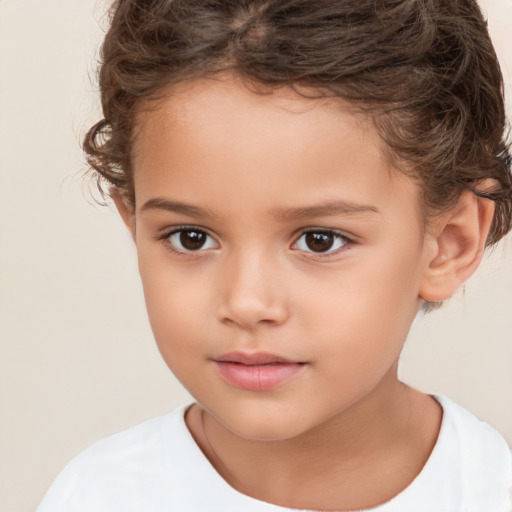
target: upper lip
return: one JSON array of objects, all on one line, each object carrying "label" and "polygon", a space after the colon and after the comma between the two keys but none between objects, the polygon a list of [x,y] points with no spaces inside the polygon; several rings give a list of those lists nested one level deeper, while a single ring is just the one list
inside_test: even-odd
[{"label": "upper lip", "polygon": [[291,360],[274,354],[263,352],[250,353],[238,352],[231,352],[219,356],[212,359],[216,362],[238,363],[249,366],[254,365],[279,364],[277,363],[286,364],[298,364],[301,362]]}]

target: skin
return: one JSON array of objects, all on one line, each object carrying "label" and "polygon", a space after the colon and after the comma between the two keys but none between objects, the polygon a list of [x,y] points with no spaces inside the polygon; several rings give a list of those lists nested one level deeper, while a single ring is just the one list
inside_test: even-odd
[{"label": "skin", "polygon": [[[114,201],[135,239],[149,318],[160,352],[171,370],[198,402],[186,414],[188,428],[207,457],[229,485],[250,496],[284,506],[328,510],[351,510],[372,507],[391,499],[417,476],[433,449],[443,414],[435,400],[407,387],[397,379],[398,358],[422,299],[441,300],[450,296],[478,265],[493,209],[486,203],[466,193],[457,208],[425,230],[419,219],[419,189],[417,183],[391,167],[373,125],[338,102],[303,99],[285,88],[268,95],[256,95],[231,75],[176,85],[157,106],[141,113],[133,160],[136,209],[114,191]],[[296,376],[269,391],[250,391],[236,388],[221,377],[214,359],[233,350],[246,353],[269,352],[304,364]],[[208,235],[204,247],[187,252],[174,230],[192,225]],[[335,231],[332,248],[320,253],[310,249],[303,231]]]}]

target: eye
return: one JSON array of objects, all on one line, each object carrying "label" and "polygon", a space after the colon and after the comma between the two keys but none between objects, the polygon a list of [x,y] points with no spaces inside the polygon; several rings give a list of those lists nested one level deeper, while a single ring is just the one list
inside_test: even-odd
[{"label": "eye", "polygon": [[347,237],[336,231],[328,230],[311,230],[302,234],[292,248],[307,252],[320,253],[333,253],[345,246],[349,241]]},{"label": "eye", "polygon": [[169,234],[163,237],[175,252],[196,252],[209,249],[218,248],[218,243],[213,238],[204,231],[196,228],[184,228],[176,229]]}]

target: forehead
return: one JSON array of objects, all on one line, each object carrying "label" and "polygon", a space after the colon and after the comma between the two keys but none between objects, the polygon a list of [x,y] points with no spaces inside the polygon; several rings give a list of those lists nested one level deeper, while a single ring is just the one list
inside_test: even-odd
[{"label": "forehead", "polygon": [[[369,116],[361,114],[355,107],[339,98],[329,97],[305,97],[321,95],[318,91],[305,87],[298,89],[304,92],[303,96],[290,87],[271,88],[267,86],[251,84],[232,74],[221,74],[214,76],[180,82],[167,88],[159,100],[142,105],[137,116],[138,128],[135,149],[135,163],[146,143],[163,130],[173,130],[181,133],[183,139],[190,138],[212,129],[218,136],[217,142],[235,130],[238,139],[246,133],[256,147],[259,140],[263,141],[270,133],[276,144],[285,142],[291,138],[306,140],[315,136],[322,136],[326,145],[348,130],[357,132],[361,140],[366,142],[367,149],[371,147],[385,154],[385,145],[377,133]],[[327,133],[333,136],[326,139]]]},{"label": "forehead", "polygon": [[239,80],[225,77],[220,79],[211,78],[179,83],[168,90],[164,97],[139,113],[138,131],[133,162],[136,194],[138,205],[158,195],[163,190],[191,202],[201,199],[211,204],[217,198],[223,205],[229,189],[229,203],[245,210],[252,204],[273,209],[300,203],[342,199],[368,204],[368,201],[381,202],[398,193],[412,195],[415,209],[417,192],[411,182],[399,190],[396,186],[411,180],[392,168],[382,142],[372,122],[349,105],[338,99],[306,99],[290,88],[282,88],[262,94],[254,92]]}]

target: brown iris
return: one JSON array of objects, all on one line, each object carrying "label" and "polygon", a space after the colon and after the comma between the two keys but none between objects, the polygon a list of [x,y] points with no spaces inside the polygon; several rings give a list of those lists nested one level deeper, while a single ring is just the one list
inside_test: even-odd
[{"label": "brown iris", "polygon": [[334,238],[333,234],[327,233],[312,232],[305,235],[305,241],[309,249],[315,252],[324,252],[332,248],[334,242]]},{"label": "brown iris", "polygon": [[183,230],[180,234],[180,242],[185,249],[192,251],[200,249],[204,245],[206,241],[207,237],[206,233],[200,231],[190,230]]}]

